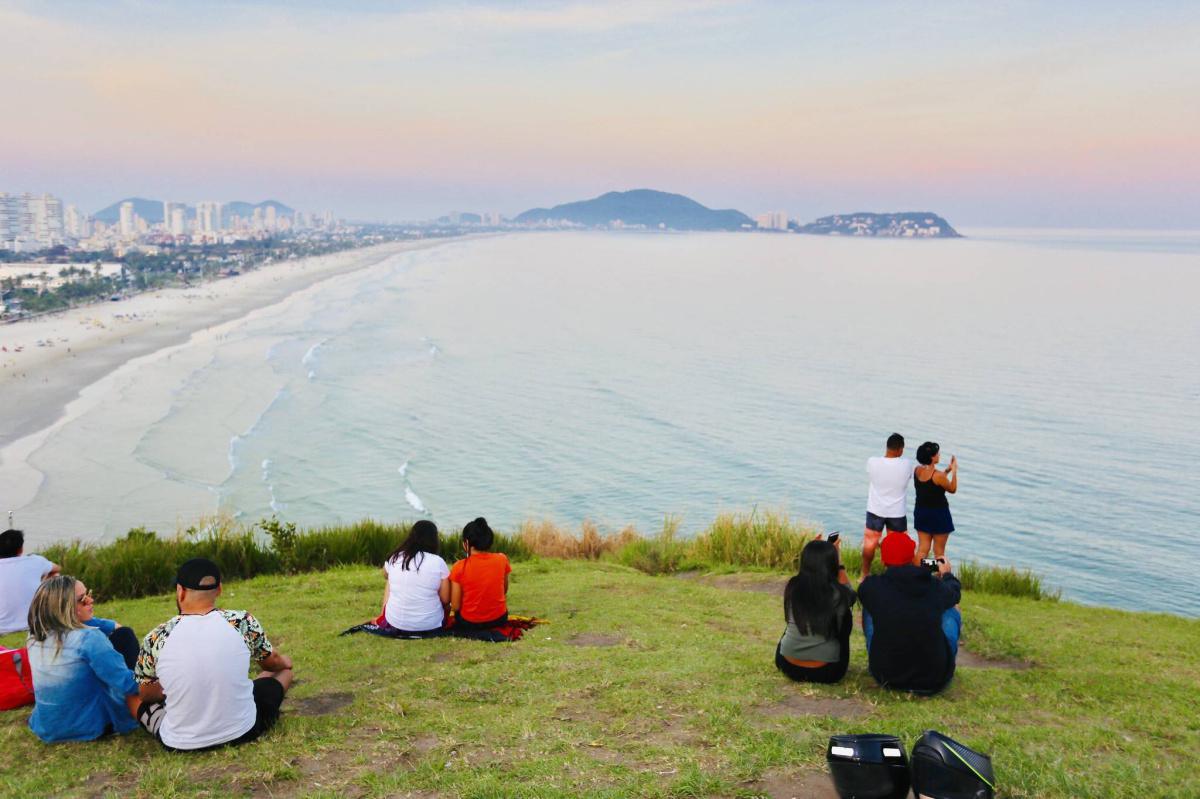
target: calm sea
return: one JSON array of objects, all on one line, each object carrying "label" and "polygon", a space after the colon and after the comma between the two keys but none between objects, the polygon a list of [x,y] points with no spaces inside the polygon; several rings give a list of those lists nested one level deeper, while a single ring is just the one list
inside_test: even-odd
[{"label": "calm sea", "polygon": [[[172,475],[206,473],[188,465],[206,451],[221,462],[199,495],[248,520],[271,514],[306,525],[355,520],[432,518],[448,530],[482,514],[503,529],[531,517],[656,531],[669,514],[694,533],[722,510],[781,509],[857,540],[866,506],[865,458],[882,452],[885,436],[899,430],[911,446],[933,439],[961,462],[960,492],[950,500],[958,529],[949,546],[951,559],[1033,568],[1072,600],[1200,615],[1195,524],[1200,483],[1193,458],[1200,449],[1200,234],[979,230],[966,239],[939,241],[863,240],[764,234],[523,234],[463,242],[398,257],[376,268],[325,283],[319,291],[229,331],[204,361],[165,386],[171,397],[139,436],[132,456],[172,482]],[[103,522],[109,533],[143,522],[163,484],[123,489]],[[235,403],[244,420],[230,423],[221,403]],[[72,510],[59,507],[66,530]]]}]

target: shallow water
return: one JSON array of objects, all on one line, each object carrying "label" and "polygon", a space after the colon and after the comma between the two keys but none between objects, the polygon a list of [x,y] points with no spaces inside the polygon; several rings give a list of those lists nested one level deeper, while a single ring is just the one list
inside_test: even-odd
[{"label": "shallow water", "polygon": [[[668,513],[682,515],[684,530],[696,531],[721,510],[779,507],[858,540],[866,496],[864,462],[894,429],[915,445],[933,439],[962,463],[950,557],[1033,567],[1074,600],[1200,615],[1191,530],[1198,482],[1188,455],[1200,446],[1200,327],[1194,307],[1200,283],[1200,237],[1188,234],[981,231],[965,240],[900,241],[736,234],[528,234],[458,243],[411,254],[325,284],[176,352],[125,370],[93,408],[57,432],[29,460],[48,475],[38,499],[20,512],[28,527],[64,535],[114,535],[143,522],[167,531],[218,505],[249,520],[273,513],[302,524],[428,516],[450,529],[481,513],[503,528],[530,516],[655,531]],[[84,443],[97,457],[72,458]]]}]

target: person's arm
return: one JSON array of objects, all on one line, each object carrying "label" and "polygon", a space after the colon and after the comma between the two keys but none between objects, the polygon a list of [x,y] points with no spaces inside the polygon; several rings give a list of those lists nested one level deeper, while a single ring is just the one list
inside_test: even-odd
[{"label": "person's arm", "polygon": [[60,565],[51,561],[40,555],[33,555],[31,557],[42,561],[42,566],[44,570],[41,576],[42,581],[61,574],[61,569]]},{"label": "person's arm", "polygon": [[956,493],[957,487],[957,479],[958,471],[956,458],[952,457],[949,468],[944,472],[939,472],[934,466],[933,476],[932,478],[935,483],[945,489],[950,494]]},{"label": "person's arm", "polygon": [[140,702],[140,690],[132,671],[127,667],[123,658],[108,642],[103,633],[97,634],[89,631],[84,633],[84,644],[81,648],[81,653],[95,675],[106,688],[110,696],[115,700],[123,701],[130,713],[136,717],[137,706]]},{"label": "person's arm", "polygon": [[385,582],[383,596],[381,604],[381,609],[386,609],[387,604],[390,594],[390,577],[386,569],[384,569],[383,573],[385,577]]},{"label": "person's arm", "polygon": [[959,604],[961,600],[961,583],[952,573],[952,565],[948,559],[942,558],[939,563],[938,575],[943,587],[942,593],[944,609],[948,609]]},{"label": "person's arm", "polygon": [[277,672],[293,668],[293,662],[290,657],[276,651],[272,652],[258,661],[260,668],[265,671]]},{"label": "person's arm", "polygon": [[138,687],[138,694],[141,702],[161,702],[165,700],[165,694],[158,679],[153,681],[140,683]]},{"label": "person's arm", "polygon": [[462,605],[462,586],[458,582],[450,581],[450,602],[451,610],[457,615]]},{"label": "person's arm", "polygon": [[442,579],[439,585],[438,592],[439,600],[443,606],[448,605],[451,603],[452,592],[451,583],[448,577]]},{"label": "person's arm", "polygon": [[507,572],[504,577],[504,593],[506,597],[509,590],[510,582],[510,576]]}]

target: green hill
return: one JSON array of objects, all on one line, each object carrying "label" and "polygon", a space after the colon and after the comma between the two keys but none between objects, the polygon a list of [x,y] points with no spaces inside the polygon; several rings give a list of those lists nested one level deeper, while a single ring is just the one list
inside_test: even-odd
[{"label": "green hill", "polygon": [[[1200,740],[1195,690],[1200,681],[1200,622],[1165,615],[1139,614],[969,590],[963,598],[964,648],[955,680],[945,694],[926,699],[879,689],[867,673],[861,634],[853,636],[850,672],[840,685],[793,684],[775,671],[771,658],[782,627],[780,591],[785,574],[772,571],[651,576],[605,556],[601,560],[515,559],[509,609],[549,619],[516,644],[495,645],[460,640],[394,641],[361,634],[339,639],[338,632],[377,613],[384,583],[376,566],[341,566],[319,574],[273,575],[227,584],[222,605],[253,610],[278,648],[295,658],[297,679],[277,728],[251,746],[191,755],[166,754],[142,732],[89,744],[44,746],[25,728],[28,708],[0,714],[0,788],[5,796],[56,796],[567,797],[830,796],[822,753],[829,734],[889,731],[911,744],[924,729],[936,728],[992,756],[1003,797],[1173,797],[1200,796],[1195,756]],[[101,603],[96,614],[116,618],[143,633],[174,613],[173,596],[158,596]],[[554,546],[553,536],[534,530],[523,536],[529,546]],[[601,554],[586,546],[587,530],[575,554]]]},{"label": "green hill", "polygon": [[536,208],[523,212],[514,219],[514,223],[531,225],[566,222],[587,227],[606,227],[618,221],[625,227],[642,226],[652,229],[664,228],[674,230],[740,230],[744,225],[753,226],[753,221],[739,210],[712,210],[685,196],[645,189],[623,192],[609,192],[593,199],[557,205],[551,208]]}]

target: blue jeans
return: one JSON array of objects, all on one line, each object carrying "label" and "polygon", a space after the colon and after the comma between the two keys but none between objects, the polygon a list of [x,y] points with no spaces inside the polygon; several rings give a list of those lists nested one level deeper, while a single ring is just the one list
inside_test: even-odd
[{"label": "blue jeans", "polygon": [[[962,621],[961,611],[956,607],[944,611],[941,620],[942,631],[949,643],[953,654],[957,654],[959,638],[961,633]],[[873,634],[873,621],[870,614],[864,608],[863,613],[863,626],[866,643],[866,647],[869,653]]]}]

